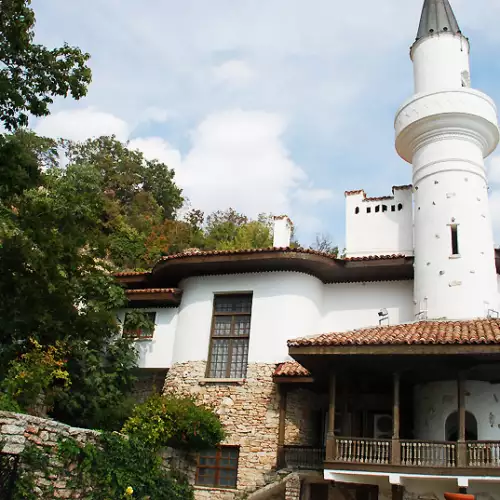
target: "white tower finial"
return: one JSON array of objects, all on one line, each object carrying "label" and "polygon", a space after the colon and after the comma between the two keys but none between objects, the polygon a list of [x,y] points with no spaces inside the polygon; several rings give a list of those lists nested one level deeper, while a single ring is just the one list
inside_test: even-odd
[{"label": "white tower finial", "polygon": [[487,184],[484,160],[497,147],[499,136],[495,104],[487,95],[469,88],[469,43],[459,29],[448,0],[425,0],[419,35],[411,50],[411,57],[414,63],[415,93],[398,111],[395,122],[396,148],[400,156],[413,165],[414,206],[415,304],[427,303],[427,318],[461,319],[487,316],[485,304],[492,308],[498,308],[498,298],[491,219],[489,213]]}]

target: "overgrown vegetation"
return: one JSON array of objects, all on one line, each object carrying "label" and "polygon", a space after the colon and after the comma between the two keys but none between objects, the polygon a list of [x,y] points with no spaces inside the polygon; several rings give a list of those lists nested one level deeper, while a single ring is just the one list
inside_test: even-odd
[{"label": "overgrown vegetation", "polygon": [[56,448],[43,448],[29,444],[21,455],[20,475],[15,482],[15,499],[31,499],[52,497],[54,493],[54,478],[68,490],[81,493],[85,500],[105,500],[131,497],[140,499],[171,500],[188,500],[193,498],[193,491],[185,476],[174,470],[167,470],[158,451],[162,448],[169,447],[189,453],[213,448],[225,437],[221,422],[211,409],[189,398],[173,395],[155,396],[145,403],[136,407],[133,414],[124,427],[122,434],[106,432],[96,435],[94,440],[81,444],[72,438],[60,440]]},{"label": "overgrown vegetation", "polygon": [[68,471],[71,466],[75,467],[74,473],[67,473],[68,484],[72,489],[82,491],[86,500],[100,500],[117,499],[131,497],[139,499],[172,500],[189,500],[194,498],[192,487],[188,484],[187,479],[178,473],[166,470],[163,465],[161,457],[153,450],[139,439],[133,438],[125,438],[117,434],[103,433],[96,444],[88,444],[81,446],[75,441],[71,439],[60,442],[58,448],[58,453]]},{"label": "overgrown vegetation", "polygon": [[168,396],[154,395],[145,403],[135,406],[132,416],[125,423],[122,432],[144,443],[153,449],[168,447],[190,451],[194,450],[199,451],[213,448],[224,439],[224,431],[218,416],[213,413],[210,408],[196,403],[193,398],[182,396]]}]

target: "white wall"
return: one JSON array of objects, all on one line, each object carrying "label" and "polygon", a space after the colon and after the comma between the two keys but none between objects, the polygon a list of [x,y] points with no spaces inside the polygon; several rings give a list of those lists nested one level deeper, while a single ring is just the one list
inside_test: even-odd
[{"label": "white wall", "polygon": [[[412,194],[411,189],[394,189],[394,196],[389,199],[372,201],[366,198],[364,192],[346,195],[346,257],[354,257],[372,255],[383,255],[398,254],[413,255]],[[402,210],[398,210],[398,204],[402,204]],[[383,207],[387,207],[387,211],[383,212]],[[394,206],[396,211],[391,211]]]},{"label": "white wall", "polygon": [[344,331],[363,327],[378,326],[379,317],[377,313],[384,308],[389,312],[390,325],[413,321],[413,281],[408,281],[380,282],[333,284],[325,284],[321,326],[321,332]]},{"label": "white wall", "polygon": [[192,361],[207,360],[208,355],[212,317],[214,294],[224,292],[253,292],[252,316],[250,334],[249,362],[273,363],[288,359],[287,339],[312,334],[319,332],[323,284],[316,277],[294,272],[272,272],[266,273],[197,277],[189,278],[180,283],[183,294],[174,349],[173,363]]},{"label": "white wall", "polygon": [[[414,393],[415,417],[415,439],[445,441],[445,423],[449,415],[457,410],[457,381],[441,381],[417,386]],[[480,381],[466,381],[466,398],[465,402],[466,410],[475,416],[478,426],[478,440],[500,440],[500,384],[492,384]]]},{"label": "white wall", "polygon": [[[152,311],[156,311],[156,323],[153,338],[136,341],[136,348],[139,355],[138,364],[139,368],[170,368],[172,364],[172,356],[178,316],[178,308],[145,308],[140,310],[145,312]],[[118,312],[118,317],[122,325],[127,310],[123,310]]]}]

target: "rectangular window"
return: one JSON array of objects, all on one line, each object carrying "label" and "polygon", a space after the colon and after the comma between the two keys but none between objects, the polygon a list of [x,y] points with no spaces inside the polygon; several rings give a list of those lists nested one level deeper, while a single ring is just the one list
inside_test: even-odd
[{"label": "rectangular window", "polygon": [[123,331],[123,336],[132,339],[149,339],[153,338],[156,319],[156,312],[131,311],[126,313],[125,315]]},{"label": "rectangular window", "polygon": [[237,478],[239,451],[239,447],[233,447],[225,446],[213,450],[201,452],[198,458],[198,462],[196,472],[196,484],[201,486],[225,488],[236,488],[237,484]]},{"label": "rectangular window", "polygon": [[450,226],[451,230],[451,239],[452,251],[452,255],[459,255],[458,234],[458,226],[455,224]]},{"label": "rectangular window", "polygon": [[214,300],[214,307],[211,336],[208,370],[207,376],[211,378],[242,378],[246,377],[251,316],[252,294],[239,294],[237,295],[217,295]]}]

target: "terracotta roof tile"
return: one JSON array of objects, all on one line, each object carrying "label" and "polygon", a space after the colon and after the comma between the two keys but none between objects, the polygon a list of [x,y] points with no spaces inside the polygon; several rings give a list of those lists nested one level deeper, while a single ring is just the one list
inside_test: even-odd
[{"label": "terracotta roof tile", "polygon": [[366,260],[364,261],[375,260],[380,260],[401,258],[405,256],[401,254],[384,255],[380,256],[369,256],[350,258],[336,258],[330,254],[315,250],[297,247],[298,248],[284,247],[270,247],[266,248],[231,250],[218,250],[202,251],[200,250],[169,255],[161,257],[163,261],[193,257],[227,256],[232,255],[253,254],[278,252],[287,253],[304,253],[322,256],[341,261]]},{"label": "terracotta roof tile", "polygon": [[500,319],[478,319],[463,321],[421,321],[415,323],[367,328],[338,333],[328,333],[315,336],[293,339],[288,341],[288,347],[322,346],[391,345],[416,345],[420,344],[435,345],[469,344],[471,345],[500,344]]},{"label": "terracotta roof tile", "polygon": [[148,275],[152,273],[149,271],[121,271],[123,272],[118,272],[114,273],[114,276],[119,277],[136,276],[145,275],[143,276]]},{"label": "terracotta roof tile", "polygon": [[125,290],[126,295],[138,294],[142,294],[149,293],[147,294],[162,293],[171,293],[178,294],[182,292],[180,289],[176,288],[151,288],[147,289],[129,289]]},{"label": "terracotta roof tile", "polygon": [[278,365],[274,371],[273,376],[277,377],[281,377],[285,376],[290,377],[310,377],[311,373],[308,370],[298,363],[294,361],[290,362],[285,362]]}]

